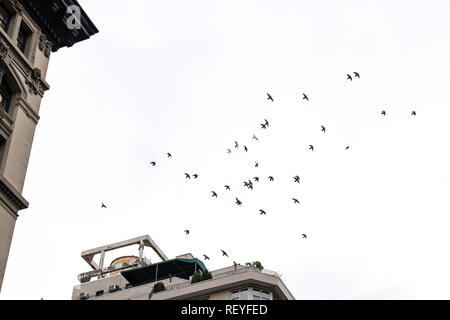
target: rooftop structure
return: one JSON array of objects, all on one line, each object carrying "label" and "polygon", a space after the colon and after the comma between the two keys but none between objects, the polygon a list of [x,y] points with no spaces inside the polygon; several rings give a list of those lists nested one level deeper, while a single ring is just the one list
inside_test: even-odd
[{"label": "rooftop structure", "polygon": [[[196,282],[192,281],[194,274],[207,271],[206,267],[203,262],[189,254],[181,255],[169,260],[148,235],[82,252],[82,257],[95,270],[80,274],[78,278],[81,283],[73,288],[72,299],[77,300],[91,299],[96,300],[232,300],[293,300],[294,298],[277,273],[249,265],[235,265],[212,271],[210,278]],[[139,256],[124,263],[114,264],[106,268],[101,267],[102,261],[98,265],[93,263],[93,254],[100,254],[100,261],[104,260],[104,252],[137,244],[139,244]],[[151,247],[163,261],[153,263],[143,257],[143,246]],[[160,282],[164,283],[164,291],[152,293],[155,284]],[[97,280],[90,280],[97,276]]]}]

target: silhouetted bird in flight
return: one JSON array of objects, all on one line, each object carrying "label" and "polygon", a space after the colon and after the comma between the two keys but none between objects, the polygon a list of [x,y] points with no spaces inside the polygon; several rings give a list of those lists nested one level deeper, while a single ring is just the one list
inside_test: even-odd
[{"label": "silhouetted bird in flight", "polygon": [[347,74],[347,79],[348,79],[352,81],[352,79],[351,75]]},{"label": "silhouetted bird in flight", "polygon": [[274,101],[272,97],[268,92],[267,94],[268,98],[267,99],[272,101],[273,102]]},{"label": "silhouetted bird in flight", "polygon": [[412,116],[416,116],[416,112],[414,111],[412,111],[411,114]]},{"label": "silhouetted bird in flight", "polygon": [[325,133],[326,132],[326,128],[322,125],[321,127],[322,127],[321,131]]},{"label": "silhouetted bird in flight", "polygon": [[190,175],[188,173],[184,173],[186,178],[190,179]]},{"label": "silhouetted bird in flight", "polygon": [[274,181],[274,178],[271,176],[268,177],[269,181]]},{"label": "silhouetted bird in flight", "polygon": [[203,254],[204,258],[204,260],[210,260],[210,258],[206,255]]},{"label": "silhouetted bird in flight", "polygon": [[236,203],[239,207],[240,205],[241,207],[242,203],[236,196]]},{"label": "silhouetted bird in flight", "polygon": [[259,167],[259,163],[255,161],[255,167]]},{"label": "silhouetted bird in flight", "polygon": [[307,235],[306,234],[302,234],[303,239],[307,239]]},{"label": "silhouetted bird in flight", "polygon": [[252,138],[254,140],[258,141],[258,139],[255,134],[254,134]]},{"label": "silhouetted bird in flight", "polygon": [[259,177],[254,177],[253,180],[254,178],[255,182],[259,182]]},{"label": "silhouetted bird in flight", "polygon": [[172,158],[172,157],[171,153],[167,153],[168,158]]},{"label": "silhouetted bird in flight", "polygon": [[227,153],[230,154],[231,154],[231,149],[227,149]]},{"label": "silhouetted bird in flight", "polygon": [[230,190],[230,187],[227,185],[224,186],[226,190]]},{"label": "silhouetted bird in flight", "polygon": [[263,119],[266,121],[264,123],[266,127],[269,127],[269,123],[267,119]]},{"label": "silhouetted bird in flight", "polygon": [[304,93],[303,94],[303,99],[301,100],[305,100],[309,101],[309,100],[308,96]]},{"label": "silhouetted bird in flight", "polygon": [[236,140],[235,142],[235,148],[237,149],[239,146],[238,142]]},{"label": "silhouetted bird in flight", "polygon": [[313,145],[309,145],[309,149],[312,151],[314,151],[314,146]]},{"label": "silhouetted bird in flight", "polygon": [[216,197],[217,199],[217,193],[215,191],[211,191],[212,195],[212,197]]},{"label": "silhouetted bird in flight", "polygon": [[190,231],[188,230],[184,230],[184,232],[187,234],[185,235],[189,235]]},{"label": "silhouetted bird in flight", "polygon": [[248,148],[246,146],[242,146],[244,147],[244,151],[247,152],[248,152]]},{"label": "silhouetted bird in flight", "polygon": [[294,177],[293,176],[294,182],[300,183],[300,178],[298,175]]},{"label": "silhouetted bird in flight", "polygon": [[268,127],[264,124],[260,124],[263,130],[264,128],[264,130]]},{"label": "silhouetted bird in flight", "polygon": [[195,179],[199,178],[198,177],[198,174],[194,174],[193,177]]},{"label": "silhouetted bird in flight", "polygon": [[156,162],[150,162],[151,165],[154,166],[156,165]]},{"label": "silhouetted bird in flight", "polygon": [[266,215],[266,212],[262,209],[259,210],[260,214],[261,215]]},{"label": "silhouetted bird in flight", "polygon": [[102,202],[102,204],[101,208],[107,208],[105,204]]},{"label": "silhouetted bird in flight", "polygon": [[381,113],[381,115],[385,116],[386,115],[386,111],[384,109]]},{"label": "silhouetted bird in flight", "polygon": [[293,203],[299,204],[300,203],[298,199],[294,198],[291,199],[295,202]]},{"label": "silhouetted bird in flight", "polygon": [[356,78],[360,78],[360,76],[358,72],[353,72],[353,73]]},{"label": "silhouetted bird in flight", "polygon": [[222,254],[222,256],[224,256],[228,257],[227,253],[223,250],[221,248]]},{"label": "silhouetted bird in flight", "polygon": [[349,150],[349,146],[348,145],[345,149],[345,150]]}]

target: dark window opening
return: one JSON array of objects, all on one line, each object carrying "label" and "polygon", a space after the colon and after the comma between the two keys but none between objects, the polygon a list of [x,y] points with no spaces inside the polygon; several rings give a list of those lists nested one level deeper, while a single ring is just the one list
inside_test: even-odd
[{"label": "dark window opening", "polygon": [[0,137],[0,165],[2,164],[3,160],[4,151],[6,146],[6,141],[1,135]]},{"label": "dark window opening", "polygon": [[102,291],[97,291],[96,293],[96,297],[101,296],[104,294],[104,290],[100,290]]},{"label": "dark window opening", "polygon": [[0,27],[7,32],[8,32],[8,28],[11,17],[10,13],[7,10],[4,6],[0,5]]},{"label": "dark window opening", "polygon": [[25,53],[27,42],[29,37],[31,33],[32,32],[28,29],[22,24],[22,25],[20,28],[17,38],[17,47],[24,53]]},{"label": "dark window opening", "polygon": [[12,90],[11,90],[4,77],[3,79],[0,86],[0,107],[3,108],[6,113],[9,113],[12,95]]}]

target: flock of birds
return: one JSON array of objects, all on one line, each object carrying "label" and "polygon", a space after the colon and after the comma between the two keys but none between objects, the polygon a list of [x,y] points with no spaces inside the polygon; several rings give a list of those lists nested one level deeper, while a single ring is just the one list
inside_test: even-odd
[{"label": "flock of birds", "polygon": [[[244,187],[246,187],[252,191],[254,187],[254,183],[259,183],[261,180],[260,176],[256,176],[251,179],[248,179],[243,182]],[[353,72],[353,78],[351,74],[347,74],[347,80],[352,81],[357,78],[361,78],[359,72]],[[191,174],[189,173],[184,173],[185,179],[199,179],[199,174],[197,173]],[[263,123],[259,124],[262,130],[267,130],[270,124],[268,120],[264,119]],[[300,176],[296,175],[292,177],[294,183],[300,184]],[[235,197],[235,204],[238,206],[242,206],[243,202],[237,197]],[[218,198],[218,192],[212,189],[211,194],[211,198]],[[234,141],[234,149],[238,150],[241,146],[238,141]],[[274,99],[270,93],[267,93],[267,100],[274,102]],[[302,93],[302,100],[310,101],[306,93]],[[259,209],[260,216],[268,214],[264,209]],[[249,152],[248,146],[242,144],[242,148],[245,152]],[[294,204],[301,204],[298,199],[293,197],[292,200]],[[222,256],[228,257],[227,252],[222,249],[220,249]],[[267,178],[269,182],[273,182],[275,180],[273,176],[268,176]],[[231,191],[231,187],[228,185],[224,185],[224,189],[227,191]],[[321,124],[321,132],[326,133],[326,127]],[[226,154],[232,154],[233,150],[230,148],[226,149]],[[149,163],[153,168],[157,165],[156,160]],[[300,235],[302,239],[307,239],[308,237],[304,232]],[[252,139],[259,142],[259,138],[254,133]],[[188,229],[183,231],[188,237],[190,234],[190,230]],[[314,152],[314,145],[309,145],[308,149]],[[386,110],[381,110],[381,116],[386,116]],[[203,254],[204,260],[211,260],[207,255]],[[101,208],[106,210],[107,206],[102,202]],[[254,167],[259,168],[259,162],[255,161]],[[168,151],[167,158],[172,158],[172,154]],[[416,116],[416,111],[412,111],[410,116]],[[344,150],[349,150],[351,146],[346,146]],[[233,262],[235,269],[238,264],[234,261]]]}]

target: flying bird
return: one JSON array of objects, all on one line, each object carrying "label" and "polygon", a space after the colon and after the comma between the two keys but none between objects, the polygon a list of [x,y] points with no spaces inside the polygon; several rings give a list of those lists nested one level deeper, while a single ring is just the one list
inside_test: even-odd
[{"label": "flying bird", "polygon": [[314,151],[314,146],[313,145],[309,145],[309,149],[312,151]]},{"label": "flying bird", "polygon": [[255,182],[259,182],[259,177],[254,177],[253,180],[254,178]]},{"label": "flying bird", "polygon": [[306,234],[302,234],[302,238],[305,239],[307,239],[307,235]]},{"label": "flying bird", "polygon": [[414,111],[412,111],[411,114],[412,116],[416,116],[416,112]]},{"label": "flying bird", "polygon": [[217,199],[217,193],[215,191],[211,191],[212,195],[212,197],[216,197]]},{"label": "flying bird", "polygon": [[264,130],[268,127],[264,124],[260,124],[263,130],[264,128]]},{"label": "flying bird", "polygon": [[322,127],[321,131],[325,133],[326,132],[326,128],[322,125],[321,127]]},{"label": "flying bird", "polygon": [[206,255],[203,254],[204,258],[204,260],[210,260],[210,258]]},{"label": "flying bird", "polygon": [[266,215],[266,212],[262,209],[259,210],[260,214],[261,215]]},{"label": "flying bird", "polygon": [[269,181],[274,181],[274,178],[271,176],[268,177]]},{"label": "flying bird", "polygon": [[303,94],[303,99],[301,100],[305,100],[309,101],[309,100],[308,96],[304,93]]},{"label": "flying bird", "polygon": [[236,196],[236,203],[239,207],[240,205],[241,207],[242,203]]},{"label": "flying bird", "polygon": [[265,120],[264,125],[265,123],[266,127],[269,127],[269,123],[267,119],[263,119]]},{"label": "flying bird", "polygon": [[254,140],[258,141],[258,139],[255,134],[254,134],[252,138]]},{"label": "flying bird", "polygon": [[190,231],[188,230],[184,230],[184,232],[187,234],[185,235],[189,235]]},{"label": "flying bird", "polygon": [[231,154],[231,149],[227,149],[227,153],[230,154]]},{"label": "flying bird", "polygon": [[190,179],[190,175],[188,173],[184,173],[186,178]]},{"label": "flying bird", "polygon": [[106,209],[107,208],[105,204],[102,202],[102,204],[101,208],[105,208]]},{"label": "flying bird", "polygon": [[193,178],[196,179],[198,178],[198,174],[193,174]]},{"label": "flying bird", "polygon": [[235,141],[235,148],[238,149],[239,145],[237,141]]},{"label": "flying bird", "polygon": [[247,152],[248,152],[248,148],[246,146],[242,146],[244,147],[244,151]]},{"label": "flying bird", "polygon": [[223,250],[221,248],[222,254],[222,256],[224,256],[228,257],[227,253]]},{"label": "flying bird", "polygon": [[348,145],[345,149],[345,150],[349,150],[349,146]]},{"label": "flying bird", "polygon": [[171,153],[167,153],[168,158],[172,158],[172,157]]},{"label": "flying bird", "polygon": [[352,79],[351,75],[347,74],[347,79],[348,79],[352,81]]},{"label": "flying bird", "polygon": [[386,111],[384,109],[381,113],[381,115],[385,116],[386,115]]},{"label": "flying bird", "polygon": [[299,183],[300,183],[300,178],[298,175],[294,177],[293,176],[294,182]]},{"label": "flying bird", "polygon": [[259,167],[259,163],[255,161],[255,167],[259,168],[257,167]]},{"label": "flying bird", "polygon": [[299,200],[295,198],[293,198],[291,199],[295,202],[293,203],[300,204]]},{"label": "flying bird", "polygon": [[267,99],[272,101],[273,102],[274,101],[272,97],[268,92],[267,94],[268,98]]},{"label": "flying bird", "polygon": [[360,76],[358,72],[353,72],[353,73],[356,78],[360,78]]},{"label": "flying bird", "polygon": [[151,165],[154,166],[156,165],[156,162],[150,162]]},{"label": "flying bird", "polygon": [[226,190],[230,190],[230,187],[227,185],[224,186]]}]

